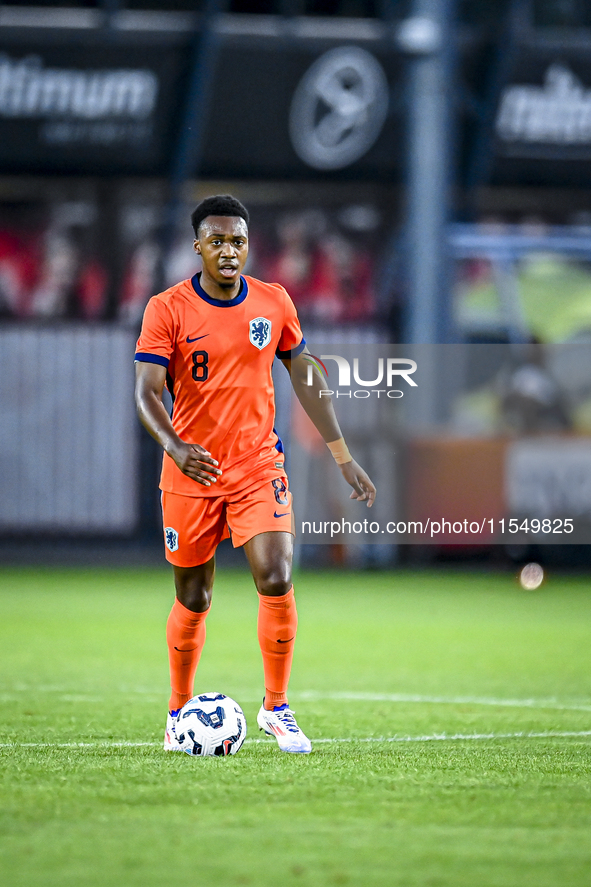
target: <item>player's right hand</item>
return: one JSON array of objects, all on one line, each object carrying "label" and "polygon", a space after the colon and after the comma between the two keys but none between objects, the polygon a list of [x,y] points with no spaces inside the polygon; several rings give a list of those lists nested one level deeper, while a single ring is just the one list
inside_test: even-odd
[{"label": "player's right hand", "polygon": [[218,463],[207,450],[198,444],[192,444],[181,442],[174,450],[168,453],[181,471],[196,482],[206,486],[216,482],[217,478],[223,472],[217,467]]}]

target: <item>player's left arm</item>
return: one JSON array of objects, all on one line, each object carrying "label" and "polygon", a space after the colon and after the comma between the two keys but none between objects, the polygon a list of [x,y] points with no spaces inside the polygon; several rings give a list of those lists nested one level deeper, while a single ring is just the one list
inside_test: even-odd
[{"label": "player's left arm", "polygon": [[353,489],[350,498],[367,502],[368,507],[372,507],[376,493],[376,487],[362,467],[350,455],[341,431],[330,396],[320,395],[320,391],[325,391],[325,382],[318,370],[313,366],[312,385],[307,385],[309,362],[304,358],[311,353],[306,348],[295,358],[281,358],[289,373],[294,391],[301,405],[327,444],[345,479]]}]

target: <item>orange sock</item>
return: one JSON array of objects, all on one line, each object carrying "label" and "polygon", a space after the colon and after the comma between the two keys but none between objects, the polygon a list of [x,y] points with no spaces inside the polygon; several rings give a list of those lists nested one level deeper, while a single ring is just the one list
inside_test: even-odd
[{"label": "orange sock", "polygon": [[270,710],[275,706],[287,703],[287,689],[291,670],[297,627],[297,613],[293,585],[287,594],[280,596],[264,596],[259,594],[258,637],[263,659],[265,687],[265,708]]},{"label": "orange sock", "polygon": [[209,610],[200,613],[192,611],[182,605],[176,597],[167,622],[166,634],[168,647],[171,685],[171,694],[169,702],[169,711],[176,710],[183,706],[193,695],[194,678],[201,653],[205,642],[206,632],[205,620]]}]

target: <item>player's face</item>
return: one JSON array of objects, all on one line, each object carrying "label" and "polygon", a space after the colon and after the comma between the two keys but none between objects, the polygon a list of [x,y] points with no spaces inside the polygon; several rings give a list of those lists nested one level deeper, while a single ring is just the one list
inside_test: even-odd
[{"label": "player's face", "polygon": [[203,278],[224,289],[230,289],[239,285],[241,273],[248,255],[248,229],[245,221],[241,217],[209,216],[200,225],[198,238],[194,242],[194,249],[202,257]]}]

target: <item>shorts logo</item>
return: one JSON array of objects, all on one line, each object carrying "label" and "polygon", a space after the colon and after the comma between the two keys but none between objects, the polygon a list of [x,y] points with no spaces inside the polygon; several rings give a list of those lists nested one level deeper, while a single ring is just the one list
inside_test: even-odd
[{"label": "shorts logo", "polygon": [[165,542],[167,547],[171,552],[175,552],[178,548],[178,534],[176,530],[170,527],[166,527],[164,530],[165,538]]},{"label": "shorts logo", "polygon": [[249,322],[249,338],[251,343],[261,351],[271,340],[271,330],[272,326],[271,321],[263,317],[258,317]]}]

